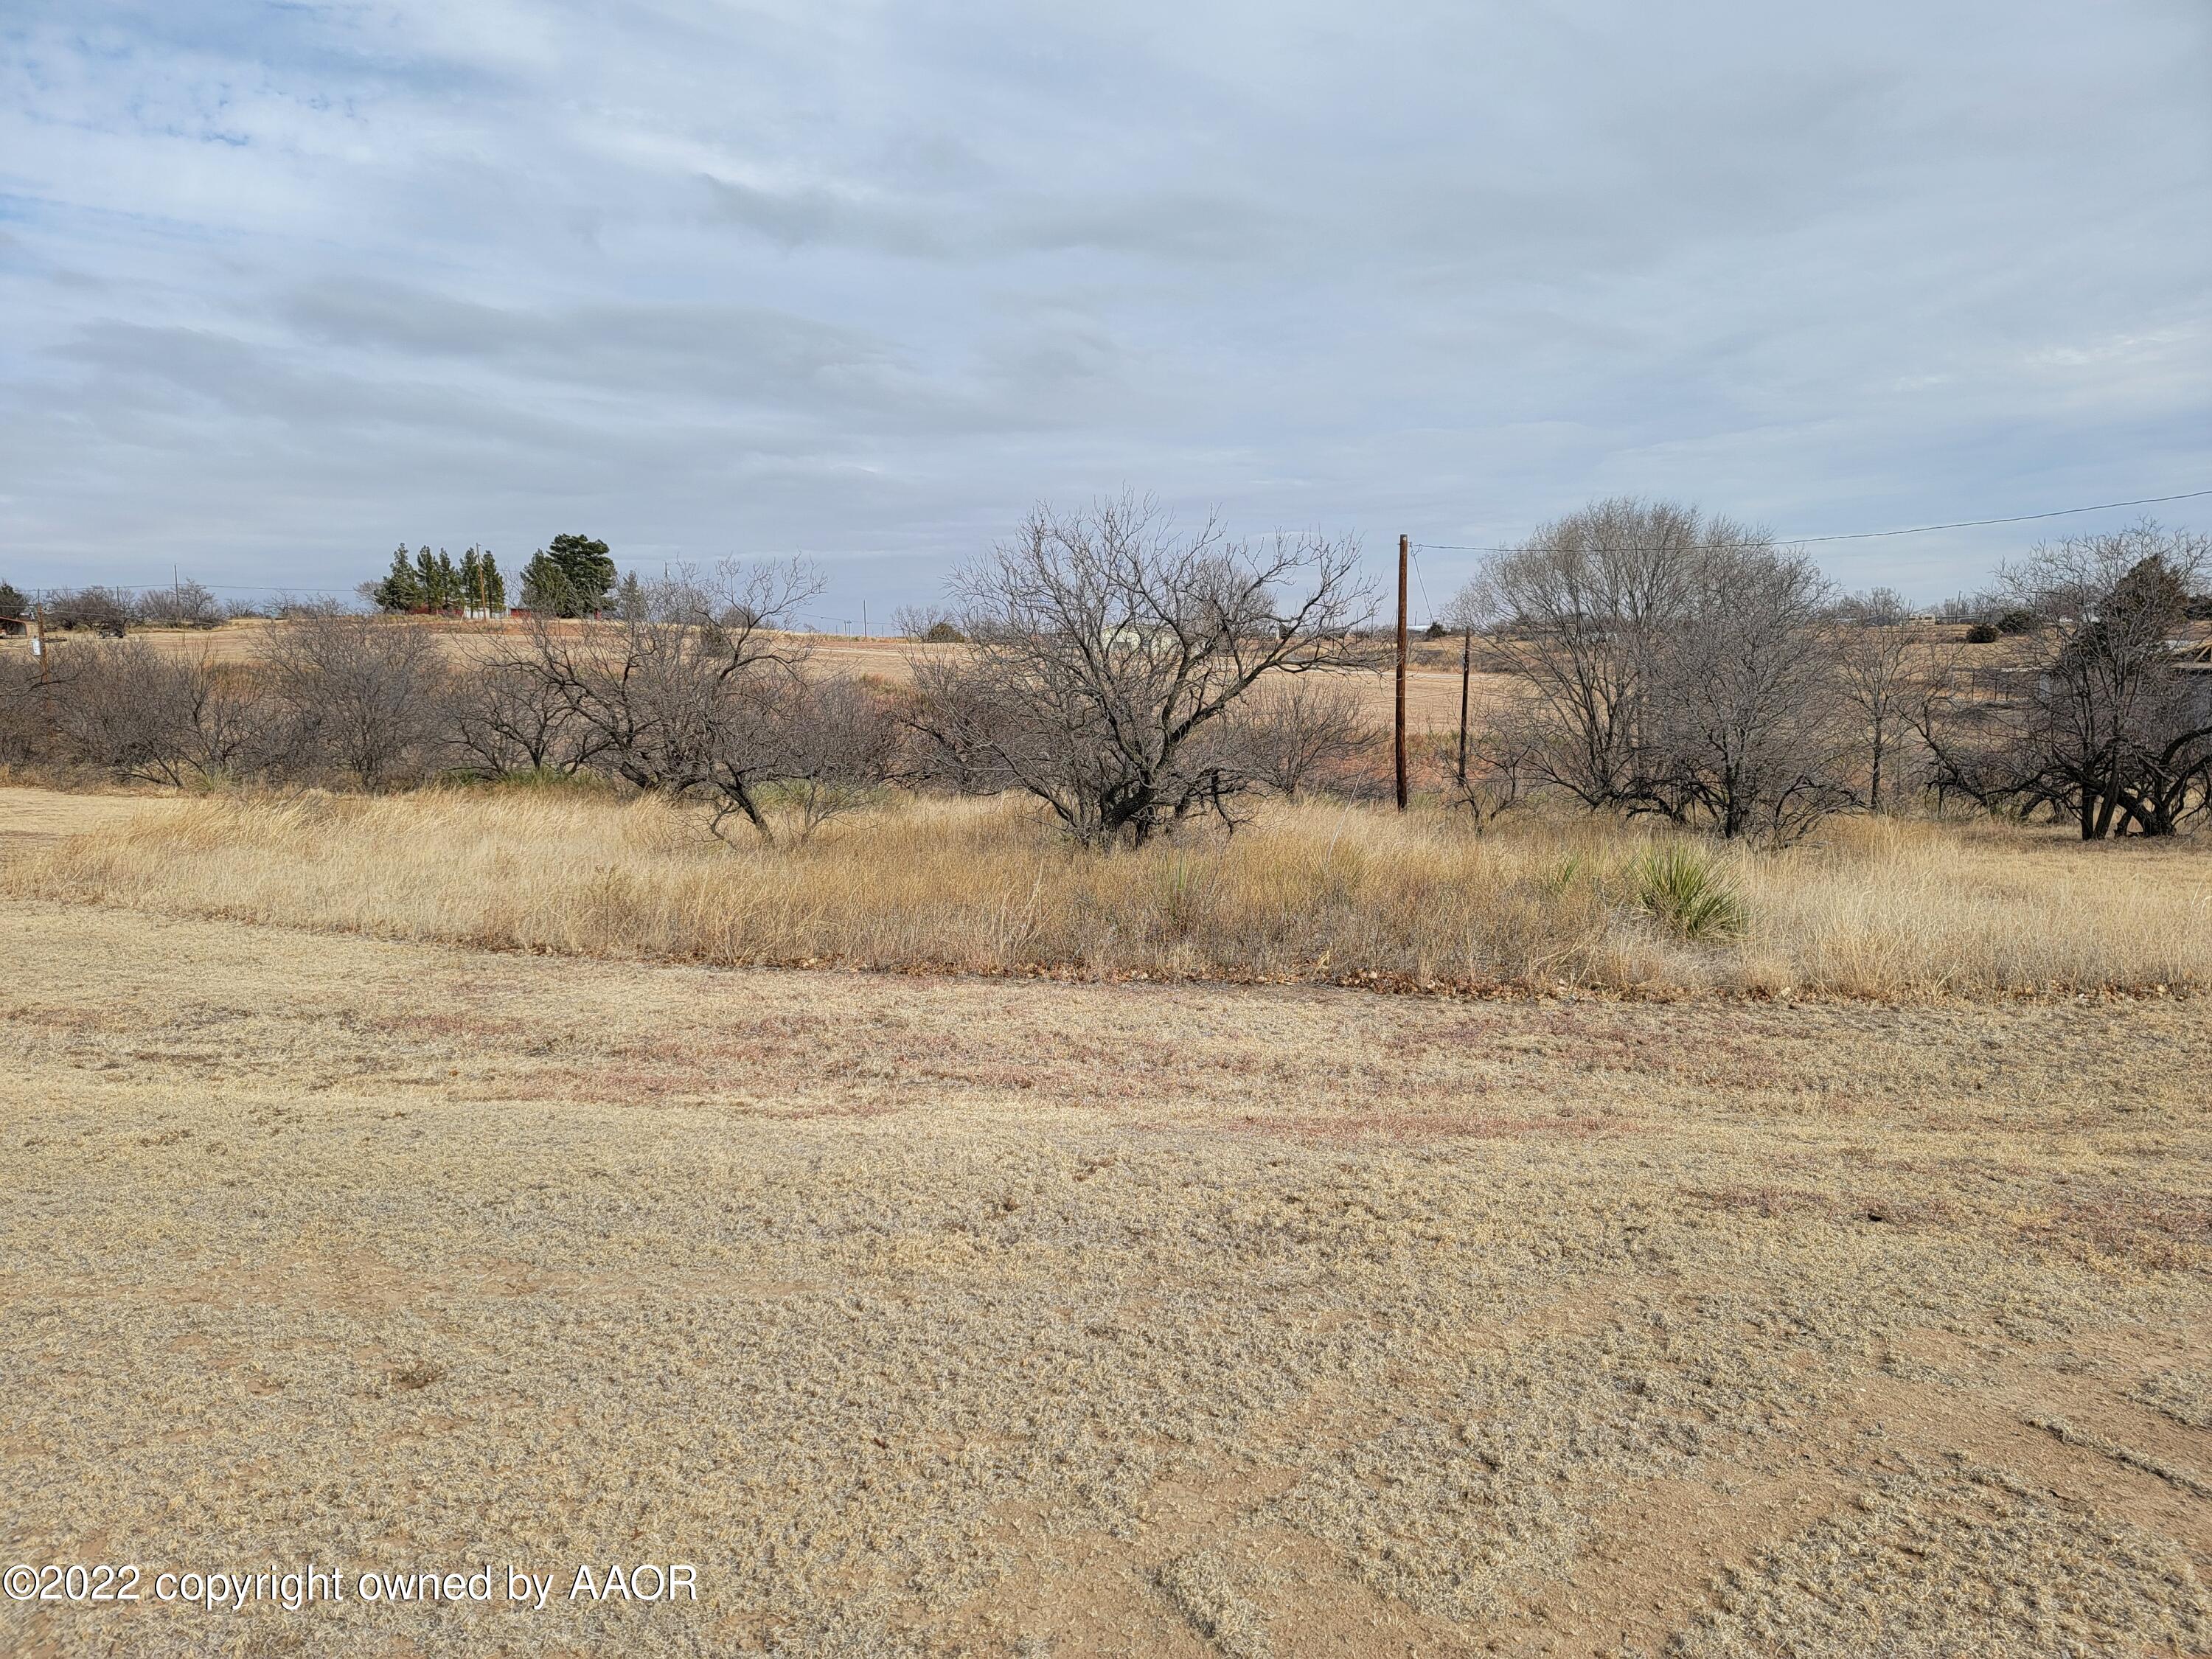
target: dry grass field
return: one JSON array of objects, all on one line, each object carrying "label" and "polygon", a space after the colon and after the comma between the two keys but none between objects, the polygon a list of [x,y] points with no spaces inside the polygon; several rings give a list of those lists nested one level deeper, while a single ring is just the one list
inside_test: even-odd
[{"label": "dry grass field", "polygon": [[[1456,732],[1459,716],[1461,647],[1455,637],[1434,641],[1417,636],[1412,643],[1407,680],[1408,725],[1414,733],[1440,735]],[[909,682],[913,660],[957,650],[898,638],[808,633],[801,636],[820,666],[834,672],[875,678],[896,686]],[[210,629],[139,629],[129,636],[161,653],[228,664],[250,661],[264,651],[271,623],[251,618],[234,620]],[[518,620],[477,622],[413,617],[391,618],[391,625],[430,631],[456,659],[489,653],[505,642],[520,643],[528,624]],[[1482,711],[1522,695],[1515,677],[1477,668],[1470,682],[1470,707],[1479,720]],[[1357,675],[1370,719],[1387,724],[1392,714],[1394,690],[1388,673]],[[1951,624],[1912,624],[1915,639],[1929,648],[1955,642],[1963,630]],[[1976,660],[1984,666],[2000,666],[2016,649],[2008,643],[1984,648]],[[0,657],[27,654],[27,641],[0,639]],[[2204,636],[2207,629],[2191,629],[2191,637]],[[590,624],[562,624],[580,630]]]},{"label": "dry grass field", "polygon": [[[0,789],[4,1074],[0,1091],[0,1535],[7,1561],[129,1561],[163,1568],[550,1572],[550,1606],[0,1607],[0,1645],[16,1654],[2093,1655],[2212,1652],[2212,1024],[2196,995],[1748,999],[1720,969],[1673,998],[1377,996],[1326,988],[772,971],[681,962],[705,910],[665,909],[665,936],[481,939],[425,925],[492,855],[465,846],[453,883],[400,910],[368,906],[353,860],[403,841],[378,804],[129,803]],[[591,836],[580,868],[636,855],[676,889],[696,860],[684,826],[599,803],[526,800],[538,830]],[[2203,866],[2081,862],[2038,846],[2054,939],[2142,890],[2171,907]],[[1975,890],[2011,927],[1993,849],[1961,837],[1805,853],[1800,883],[1884,857]],[[577,1563],[696,1563],[696,1604],[570,1601]],[[854,857],[859,833],[792,857],[779,880],[817,896],[808,861]],[[1792,873],[1740,872],[1759,927]],[[537,879],[595,904],[565,863]],[[325,897],[292,860],[321,846]],[[550,927],[562,898],[501,912]],[[393,885],[437,878],[422,856]]]},{"label": "dry grass field", "polygon": [[[1076,852],[1024,801],[920,800],[898,793],[802,846],[717,842],[696,809],[574,790],[455,788],[382,797],[246,794],[160,803],[66,843],[51,842],[0,869],[0,893],[519,951],[681,962],[1282,982],[1380,982],[1404,990],[1592,988],[1660,996],[1700,991],[1896,997],[2122,990],[2157,994],[2212,987],[2212,858],[2197,840],[2082,844],[2060,832],[1838,817],[1810,842],[1784,851],[1698,848],[1691,854],[1741,898],[1746,925],[1736,935],[1686,939],[1639,901],[1656,840],[1645,830],[1572,817],[1510,816],[1480,835],[1461,815],[1340,804],[1273,805],[1233,838],[1202,833],[1100,859]],[[21,789],[9,798],[47,813],[71,798]]]},{"label": "dry grass field", "polygon": [[[909,683],[914,659],[959,649],[892,638],[809,634],[802,637],[820,667],[832,672],[877,678],[893,686]],[[1425,643],[1415,653],[1408,677],[1409,726],[1417,732],[1456,732],[1459,704],[1458,649]],[[147,628],[129,635],[160,652],[222,664],[247,662],[264,650],[271,623],[246,618],[204,631]],[[526,624],[513,620],[501,623],[406,617],[392,619],[391,625],[433,631],[445,649],[457,658],[492,653],[503,642],[521,643]],[[1387,676],[1360,674],[1352,681],[1362,689],[1370,717],[1386,723],[1391,716],[1393,688]],[[1470,696],[1478,710],[1488,700],[1513,695],[1513,684],[1506,675],[1476,674]],[[28,652],[25,641],[0,641],[0,655]]]}]

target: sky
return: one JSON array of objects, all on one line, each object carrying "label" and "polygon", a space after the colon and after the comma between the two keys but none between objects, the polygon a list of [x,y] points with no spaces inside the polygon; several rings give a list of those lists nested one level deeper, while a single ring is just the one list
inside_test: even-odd
[{"label": "sky", "polygon": [[[2212,489],[2212,6],[2190,0],[1857,0],[1848,7],[1386,0],[1384,3],[553,0],[7,0],[0,8],[0,576],[21,586],[167,582],[174,568],[226,591],[351,589],[406,544],[489,545],[511,569],[560,531],[603,536],[625,568],[803,553],[823,570],[818,626],[878,628],[1046,501],[1066,508],[1127,489],[1252,535],[1284,528],[1358,537],[1379,574],[1403,532],[1419,543],[1415,617],[1443,608],[1480,555],[1591,499],[1620,493],[1688,501],[1803,538]],[[2039,536],[2117,526],[2141,511],[1808,547],[1838,581],[1930,600],[1976,586]],[[2209,498],[2152,509],[2166,522],[2212,527]]]}]

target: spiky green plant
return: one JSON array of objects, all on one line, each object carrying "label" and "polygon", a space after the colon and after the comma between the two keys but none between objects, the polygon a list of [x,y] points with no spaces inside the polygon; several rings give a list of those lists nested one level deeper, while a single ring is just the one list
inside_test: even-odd
[{"label": "spiky green plant", "polygon": [[1686,845],[1671,844],[1649,850],[1638,860],[1634,872],[1637,905],[1683,939],[1692,942],[1728,939],[1743,933],[1750,918],[1744,902],[1702,853]]}]

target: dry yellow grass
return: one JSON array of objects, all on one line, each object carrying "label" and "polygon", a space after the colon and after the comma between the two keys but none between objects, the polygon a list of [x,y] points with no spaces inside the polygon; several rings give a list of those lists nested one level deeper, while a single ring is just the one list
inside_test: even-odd
[{"label": "dry yellow grass", "polygon": [[[558,1577],[550,1607],[0,1606],[0,1650],[23,1655],[1025,1655],[1139,1656],[1547,1654],[1832,1659],[2195,1654],[2211,1644],[2212,1299],[2212,1028],[2189,1002],[1447,1002],[1312,990],[783,974],[544,958],[23,900],[1,908],[0,1118],[0,1554],[6,1560],[443,1571],[512,1564]],[[700,1601],[653,1607],[569,1601],[575,1563],[674,1559],[698,1566]]]},{"label": "dry yellow grass", "polygon": [[[1340,805],[1274,806],[1249,830],[1099,858],[1073,850],[1024,803],[893,800],[802,847],[728,848],[707,835],[698,813],[659,799],[466,789],[375,799],[244,797],[186,801],[133,823],[110,823],[14,861],[0,877],[0,891],[499,949],[684,961],[1291,981],[1381,981],[1396,986],[1590,987],[1659,994],[1703,990],[1899,997],[2125,989],[2181,994],[2212,985],[2212,858],[2200,843],[2079,845],[2045,833],[1837,819],[1818,842],[1784,851],[1707,849],[1698,854],[1742,896],[1750,922],[1740,937],[1697,943],[1675,937],[1637,902],[1646,831],[1578,818],[1511,820],[1484,836],[1452,815]],[[0,830],[14,803],[46,797],[0,791]]]},{"label": "dry yellow grass", "polygon": [[[959,648],[896,639],[811,634],[794,637],[812,649],[817,666],[829,672],[874,678],[896,686],[910,683],[915,659],[951,653]],[[208,630],[141,629],[129,636],[161,653],[222,664],[247,663],[265,652],[272,623],[247,618]],[[1409,726],[1419,733],[1456,731],[1460,696],[1455,645],[1449,653],[1431,645],[1418,655],[1408,676]],[[465,622],[426,617],[393,617],[389,626],[431,631],[447,654],[458,660],[526,643],[527,623],[511,619],[503,623]],[[1363,673],[1352,678],[1363,694],[1369,718],[1386,723],[1391,716],[1393,689],[1387,676]],[[1472,700],[1478,714],[1492,700],[1513,694],[1513,683],[1505,676],[1478,672],[1473,680]],[[0,658],[27,655],[27,641],[0,640]],[[74,642],[91,649],[93,641],[80,639]]]}]

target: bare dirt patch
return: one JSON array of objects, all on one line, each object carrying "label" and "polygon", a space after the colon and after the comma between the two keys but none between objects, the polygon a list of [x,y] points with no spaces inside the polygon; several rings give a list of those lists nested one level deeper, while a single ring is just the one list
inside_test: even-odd
[{"label": "bare dirt patch", "polygon": [[557,1569],[657,1557],[700,1564],[696,1607],[185,1611],[7,1607],[0,1630],[17,1651],[881,1653],[2189,1653],[2211,1642],[2212,1506],[2185,1483],[2212,1470],[2203,1369],[2212,1305],[2193,1233],[2212,1188],[2203,1091],[2212,1036],[2197,1005],[2170,1000],[1919,1006],[1438,1002],[1278,989],[739,972],[505,955],[29,901],[0,913],[0,948],[40,969],[0,981],[0,1528],[10,1559]]}]

